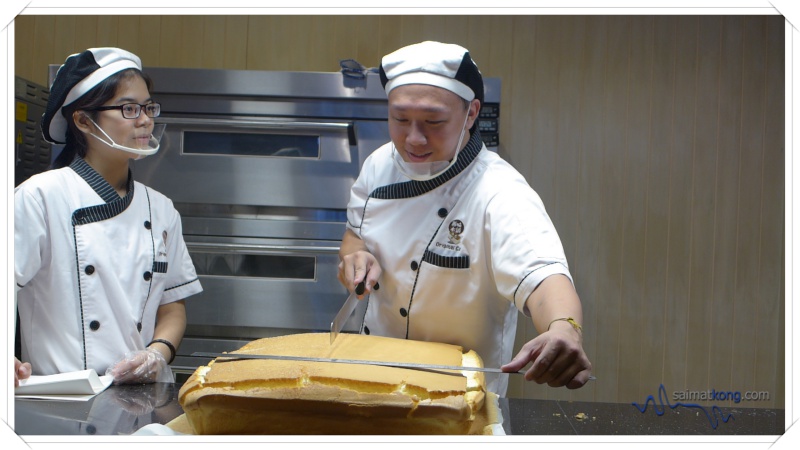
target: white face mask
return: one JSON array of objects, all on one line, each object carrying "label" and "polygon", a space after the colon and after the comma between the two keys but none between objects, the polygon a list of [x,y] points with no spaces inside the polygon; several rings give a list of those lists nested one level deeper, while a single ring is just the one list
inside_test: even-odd
[{"label": "white face mask", "polygon": [[108,141],[92,133],[89,133],[94,137],[110,147],[120,150],[138,155],[137,160],[155,154],[160,149],[160,141],[166,126],[166,124],[155,124],[149,138],[148,143],[140,148],[134,148],[125,146],[118,144],[100,127],[90,118],[89,119]]},{"label": "white face mask", "polygon": [[409,178],[416,181],[426,181],[434,178],[445,172],[456,163],[462,144],[466,129],[466,125],[469,115],[469,110],[464,121],[454,156],[451,161],[415,162],[408,162],[404,160],[392,142],[392,159],[399,171]]}]

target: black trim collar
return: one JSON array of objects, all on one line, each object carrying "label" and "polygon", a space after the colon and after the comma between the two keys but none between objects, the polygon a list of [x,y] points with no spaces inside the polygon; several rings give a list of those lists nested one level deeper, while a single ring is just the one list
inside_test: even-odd
[{"label": "black trim collar", "polygon": [[133,198],[134,192],[134,183],[131,170],[128,171],[127,190],[127,194],[123,197],[119,197],[114,188],[99,174],[87,163],[81,158],[75,158],[69,167],[85,180],[89,185],[101,198],[106,203],[79,209],[73,212],[72,219],[72,225],[82,225],[108,219],[117,215],[124,211],[130,204]]},{"label": "black trim collar", "polygon": [[469,166],[477,156],[483,147],[483,143],[479,131],[476,130],[471,136],[465,148],[459,153],[458,158],[455,164],[442,174],[430,180],[424,181],[418,181],[414,180],[382,186],[374,190],[369,197],[380,199],[398,199],[409,198],[426,194],[444,184],[459,174]]}]

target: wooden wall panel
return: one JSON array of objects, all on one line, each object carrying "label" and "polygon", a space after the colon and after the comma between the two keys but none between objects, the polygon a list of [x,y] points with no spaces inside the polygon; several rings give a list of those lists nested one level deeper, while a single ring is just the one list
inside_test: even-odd
[{"label": "wooden wall panel", "polygon": [[[555,185],[558,139],[557,130],[558,100],[558,73],[559,51],[557,46],[558,38],[558,24],[554,21],[545,21],[536,16],[533,47],[521,51],[531,53],[529,58],[520,57],[528,65],[522,66],[533,89],[528,96],[515,95],[515,102],[521,102],[520,106],[533,109],[533,113],[530,122],[518,122],[520,128],[524,130],[521,140],[516,139],[513,141],[525,147],[530,154],[529,164],[516,166],[540,196],[557,229],[560,223],[555,216]],[[563,397],[566,393],[553,391],[542,386],[525,383],[523,387],[523,396],[532,396],[551,399]],[[526,318],[526,328],[524,338],[516,343],[518,348],[523,342],[533,339],[537,333],[530,320]],[[515,148],[509,151],[517,153],[519,149]]]},{"label": "wooden wall panel", "polygon": [[92,47],[111,47],[120,45],[118,42],[118,36],[119,22],[121,18],[120,16],[97,16],[97,36],[96,34],[97,44]]},{"label": "wooden wall panel", "polygon": [[623,179],[625,169],[623,157],[619,150],[625,149],[626,141],[623,131],[627,116],[627,90],[631,33],[631,17],[619,16],[607,18],[606,61],[603,94],[603,114],[601,118],[602,140],[602,166],[598,173],[600,178],[602,211],[598,221],[599,239],[602,245],[599,256],[601,263],[598,268],[598,285],[596,302],[604,306],[597,309],[597,333],[598,345],[595,355],[590,355],[598,381],[597,401],[612,402],[621,397],[621,388],[627,381],[627,376],[622,376],[620,371],[621,347],[623,342],[634,338],[633,329],[638,321],[628,322],[622,317],[622,253],[623,231],[622,222],[624,186]]},{"label": "wooden wall panel", "polygon": [[[510,92],[510,102],[502,104],[501,121],[508,117],[512,117],[517,126],[512,127],[506,143],[501,135],[500,152],[519,170],[523,168],[528,172],[533,157],[532,142],[530,127],[534,120],[533,103],[535,45],[536,21],[534,17],[524,16],[513,18],[514,30],[524,29],[528,32],[517,34],[512,41],[512,62],[509,80],[509,89],[503,88],[506,92]],[[527,395],[543,398],[547,395],[546,388],[536,385],[532,386],[520,377],[509,377],[508,395],[521,397]],[[516,348],[536,334],[531,318],[518,316]],[[515,143],[515,147],[509,143]]]},{"label": "wooden wall panel", "polygon": [[[32,70],[31,76],[31,80],[36,81],[43,85],[47,85],[49,64],[62,64],[68,55],[76,52],[70,52],[66,54],[55,54],[55,42],[56,38],[55,29],[55,17],[51,16],[38,16],[34,22],[32,27],[35,31],[33,38],[33,47],[30,55],[32,63],[27,67]],[[68,37],[60,36],[59,39],[69,39]]]},{"label": "wooden wall panel", "polygon": [[708,366],[712,324],[714,320],[711,309],[713,294],[713,268],[715,191],[718,142],[717,122],[719,97],[719,89],[708,87],[717,86],[719,74],[719,55],[722,20],[717,17],[700,17],[699,22],[697,83],[695,136],[692,172],[691,251],[689,262],[691,270],[688,315],[687,372],[684,384],[687,388],[696,389],[709,386]]},{"label": "wooden wall panel", "polygon": [[[139,20],[141,16],[136,16],[132,15],[123,17],[118,20],[117,39],[116,45],[121,48],[128,49],[141,58],[143,57],[135,52],[145,46],[142,41],[147,38],[141,34],[139,30]],[[70,42],[70,47],[74,48],[74,43]]]},{"label": "wooden wall panel", "polygon": [[774,44],[783,40],[785,23],[779,20],[767,20],[766,31],[764,105],[765,116],[753,124],[763,128],[762,201],[759,213],[761,229],[757,240],[759,244],[758,265],[758,296],[753,300],[758,306],[757,315],[744,331],[755,334],[754,390],[771,392],[771,399],[762,405],[783,405],[786,390],[784,349],[785,337],[784,317],[785,293],[784,263],[786,243],[785,238],[785,174],[784,170],[785,152],[785,123],[781,112],[785,110],[786,93],[784,89],[785,59],[783,47]]},{"label": "wooden wall panel", "polygon": [[[554,175],[553,182],[553,201],[547,207],[561,239],[572,272],[575,263],[579,175],[580,128],[579,121],[581,106],[580,90],[575,88],[581,84],[581,67],[584,52],[583,48],[586,22],[584,16],[562,16],[552,22],[556,30],[555,37],[556,41],[555,50],[559,56],[557,64],[553,64],[553,73],[557,83],[552,87],[557,97],[557,106],[551,113],[556,125],[552,130],[556,146],[548,150],[552,155],[554,165],[551,171]],[[550,390],[552,398],[567,399],[573,397],[571,390]],[[575,270],[573,277],[581,271]]]},{"label": "wooden wall panel", "polygon": [[247,31],[247,55],[246,70],[287,70],[288,64],[286,53],[279,50],[285,42],[274,41],[273,36],[280,38],[283,31],[280,24],[281,20],[272,20],[273,16],[252,16],[249,21]]},{"label": "wooden wall panel", "polygon": [[163,18],[160,16],[140,16],[139,21],[139,47],[134,52],[141,58],[143,66],[164,66],[161,62],[161,52],[162,46],[153,44],[162,40],[162,24]]},{"label": "wooden wall panel", "polygon": [[[602,215],[603,122],[595,119],[604,115],[607,33],[607,19],[597,20],[587,18],[585,22],[586,30],[583,36],[583,50],[581,60],[581,80],[579,89],[581,100],[579,121],[580,133],[577,185],[578,197],[576,208],[575,256],[569,261],[575,284],[583,305],[584,322],[583,335],[585,352],[590,355],[596,355],[604,345],[598,342],[599,316],[601,310],[598,298],[600,273],[605,262],[601,255],[601,237],[599,219]],[[598,383],[593,383],[571,394],[575,400],[596,400],[599,392],[605,389]],[[595,367],[599,362],[595,359]]]},{"label": "wooden wall panel", "polygon": [[660,255],[667,258],[664,316],[665,325],[662,380],[665,387],[683,387],[686,381],[689,341],[689,317],[691,265],[692,205],[694,143],[696,131],[698,84],[698,17],[676,17],[674,25],[675,52],[671,63],[674,67],[675,77],[673,116],[667,125],[669,132],[668,140],[671,146],[671,154],[667,169],[669,173],[668,226],[668,246],[666,255]]},{"label": "wooden wall panel", "polygon": [[734,389],[738,386],[755,386],[754,367],[758,334],[737,331],[749,330],[758,314],[758,301],[753,301],[759,297],[758,269],[758,256],[761,244],[752,240],[760,234],[760,215],[761,207],[763,183],[764,129],[759,123],[765,115],[765,100],[764,91],[766,80],[766,22],[760,18],[743,18],[742,53],[741,58],[743,67],[757,67],[761,70],[742,71],[741,100],[741,122],[757,125],[750,127],[741,127],[741,136],[739,146],[739,185],[735,193],[738,198],[736,224],[736,252],[732,303],[733,317],[730,325],[733,332],[730,344],[733,368],[728,383],[728,389]]},{"label": "wooden wall panel", "polygon": [[529,81],[534,87],[531,97],[517,97],[517,101],[526,102],[533,110],[532,123],[520,123],[520,126],[525,127],[528,133],[527,139],[521,142],[530,142],[529,150],[532,154],[530,166],[519,166],[518,169],[526,176],[529,183],[540,196],[547,208],[552,209],[555,201],[554,182],[556,174],[556,119],[558,112],[558,76],[557,72],[559,57],[557,46],[557,37],[558,27],[553,20],[541,20],[537,19],[532,65],[528,72],[531,77]]},{"label": "wooden wall panel", "polygon": [[[178,64],[179,67],[191,67],[208,68],[213,66],[207,65],[204,58],[208,50],[207,46],[208,42],[205,36],[207,31],[204,25],[204,16],[189,16],[182,19],[182,33],[179,42],[179,46],[182,50],[180,53],[181,57]],[[210,38],[214,39],[215,35]]]},{"label": "wooden wall panel", "polygon": [[651,332],[645,326],[646,314],[642,314],[640,303],[645,298],[651,305],[647,314],[660,310],[658,299],[645,297],[645,217],[647,178],[647,166],[650,154],[649,129],[652,124],[650,113],[652,102],[652,41],[652,17],[646,20],[632,20],[631,33],[629,83],[627,87],[627,124],[622,131],[625,135],[625,145],[621,160],[624,176],[623,187],[622,234],[621,321],[624,325],[624,333],[620,343],[619,379],[626,381],[620,385],[619,395],[625,398],[637,398],[643,400],[645,390],[653,389],[648,385],[644,385],[641,380],[643,341],[644,335]]},{"label": "wooden wall panel", "polygon": [[225,16],[224,30],[223,65],[217,68],[227,69],[242,70],[247,69],[246,60],[248,46],[247,41],[250,18],[247,16]]},{"label": "wooden wall panel", "polygon": [[[73,43],[74,47],[65,51],[61,54],[56,54],[57,59],[49,62],[53,64],[59,64],[63,62],[69,54],[79,52],[83,49],[99,46],[97,38],[98,22],[96,16],[76,16],[76,34]],[[137,55],[144,59],[146,57],[142,53],[143,48],[137,48],[136,50],[132,49],[130,51],[138,51]],[[146,36],[140,30],[138,36]],[[158,45],[151,45],[150,48],[158,48]],[[156,38],[153,42],[159,42]]]},{"label": "wooden wall panel", "polygon": [[184,31],[182,27],[183,23],[183,16],[163,16],[161,22],[161,35],[159,59],[153,65],[161,67],[182,67],[181,61],[183,53],[190,50],[188,48],[184,48],[181,44]]},{"label": "wooden wall panel", "polygon": [[[47,66],[88,47],[120,46],[140,55],[145,66],[270,70],[337,71],[340,59],[351,58],[375,68],[383,55],[399,47],[424,40],[456,41],[469,49],[484,75],[503,79],[499,153],[514,165],[539,193],[560,234],[584,308],[584,341],[599,380],[580,390],[553,389],[511,377],[509,396],[623,402],[642,401],[663,383],[667,391],[717,389],[769,391],[770,399],[740,406],[783,406],[785,393],[784,264],[785,231],[784,114],[785,101],[784,20],[778,16],[690,16],[362,15],[350,14],[327,16],[151,16],[18,16],[15,21],[15,74],[41,84],[47,83]],[[516,347],[538,335],[529,318],[520,315]]]},{"label": "wooden wall panel", "polygon": [[642,318],[640,358],[641,364],[639,376],[641,381],[639,397],[642,401],[658,387],[650,381],[660,379],[664,371],[664,349],[667,340],[673,338],[666,324],[666,313],[668,302],[666,296],[666,279],[668,275],[669,219],[669,170],[673,149],[670,124],[674,113],[675,97],[675,16],[659,16],[653,18],[652,29],[645,32],[652,35],[652,48],[647,52],[653,55],[653,61],[648,76],[651,80],[650,87],[649,123],[647,141],[648,148],[647,165],[642,171],[646,177],[644,213],[644,233],[643,286],[642,297],[650,301],[650,310]]},{"label": "wooden wall panel", "polygon": [[[34,78],[32,75],[37,71],[34,65],[34,58],[36,39],[35,22],[32,18],[24,19],[25,16],[20,16],[14,22],[14,35],[15,47],[14,60],[15,72],[17,76],[22,76],[27,79],[32,81],[41,80],[46,80],[46,76]],[[42,70],[40,66],[37,70]]]},{"label": "wooden wall panel", "polygon": [[736,129],[741,122],[742,32],[740,17],[727,17],[722,20],[721,33],[720,62],[718,80],[719,92],[718,117],[715,129],[718,135],[718,141],[714,191],[715,200],[713,240],[713,256],[711,316],[715,319],[709,324],[710,334],[707,362],[710,386],[722,386],[718,389],[728,389],[733,368],[731,341],[733,337],[733,300],[735,293],[737,194],[740,175],[739,164],[740,152],[740,133],[722,132]]},{"label": "wooden wall panel", "polygon": [[201,40],[203,50],[200,67],[209,69],[224,68],[225,64],[226,40],[225,41],[226,31],[225,25],[227,21],[224,16],[206,16],[201,17],[202,23],[202,35],[197,37]]},{"label": "wooden wall panel", "polygon": [[54,37],[55,35],[53,50],[54,55],[63,55],[66,60],[66,56],[77,52],[75,49],[76,23],[76,16],[58,16],[55,18],[54,31]]}]

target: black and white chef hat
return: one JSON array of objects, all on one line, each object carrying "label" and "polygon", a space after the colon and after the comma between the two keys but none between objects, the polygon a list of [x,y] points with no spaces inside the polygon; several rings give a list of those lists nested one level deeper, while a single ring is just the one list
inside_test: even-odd
[{"label": "black and white chef hat", "polygon": [[61,144],[66,142],[67,121],[60,111],[81,97],[109,77],[121,71],[132,68],[142,70],[141,62],[139,57],[123,49],[108,47],[104,48],[91,48],[83,52],[70,55],[59,69],[51,87],[47,106],[43,115],[41,126],[45,140],[51,143]]},{"label": "black and white chef hat", "polygon": [[483,103],[484,91],[482,75],[466,49],[458,45],[431,41],[426,41],[401,48],[383,57],[379,72],[382,84],[387,94],[393,89],[399,86],[411,84],[422,84],[435,86],[449,90],[465,100],[470,101],[476,98]]}]

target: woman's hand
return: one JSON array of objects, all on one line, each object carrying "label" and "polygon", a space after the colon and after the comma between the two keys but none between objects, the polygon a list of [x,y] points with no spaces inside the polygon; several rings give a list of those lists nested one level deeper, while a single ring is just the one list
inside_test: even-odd
[{"label": "woman's hand", "polygon": [[117,385],[122,384],[152,383],[157,382],[175,382],[170,368],[163,356],[158,350],[148,349],[129,353],[121,360],[111,367],[107,369],[106,374],[113,376],[113,383]]},{"label": "woman's hand", "polygon": [[30,377],[32,372],[32,368],[31,364],[27,362],[23,363],[15,357],[14,360],[14,373],[15,387],[19,387],[19,382]]}]

